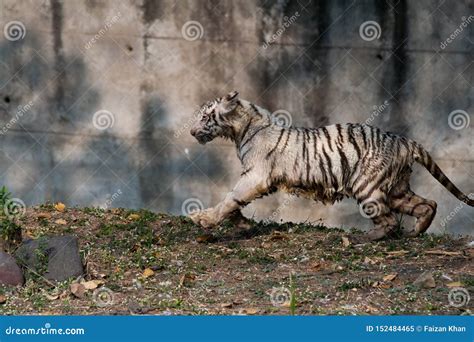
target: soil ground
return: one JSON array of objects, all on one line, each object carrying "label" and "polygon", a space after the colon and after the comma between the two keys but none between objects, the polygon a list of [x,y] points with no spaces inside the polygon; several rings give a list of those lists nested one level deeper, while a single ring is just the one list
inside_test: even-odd
[{"label": "soil ground", "polygon": [[[354,245],[345,240],[348,233],[341,230],[303,224],[263,224],[251,221],[251,228],[236,228],[229,222],[213,230],[211,235],[185,217],[122,209],[68,208],[59,212],[51,203],[39,207],[29,208],[19,222],[23,229],[23,238],[37,238],[43,236],[70,234],[78,237],[86,272],[82,279],[72,279],[59,283],[53,283],[27,270],[28,280],[22,288],[0,288],[0,295],[3,299],[0,309],[1,314],[60,314],[64,315],[181,314],[189,315],[242,314],[314,315],[473,314],[474,299],[458,307],[450,305],[448,297],[455,287],[461,287],[474,294],[474,249],[466,245],[473,239],[426,235],[416,238],[396,238],[385,241]],[[78,297],[71,292],[71,283],[86,282],[93,285]],[[425,271],[430,273],[434,282],[416,285],[415,280]]]}]

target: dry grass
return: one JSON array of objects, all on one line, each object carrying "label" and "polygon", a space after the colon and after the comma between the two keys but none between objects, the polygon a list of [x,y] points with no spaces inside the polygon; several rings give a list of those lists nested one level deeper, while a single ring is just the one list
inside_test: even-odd
[{"label": "dry grass", "polygon": [[[101,307],[94,298],[94,290],[88,290],[83,298],[77,298],[70,293],[70,284],[76,280],[72,279],[54,286],[37,277],[29,279],[24,287],[15,289],[3,288],[0,292],[7,300],[0,307],[1,314],[284,314],[319,315],[402,314],[468,314],[473,312],[473,301],[460,308],[450,306],[448,301],[449,283],[458,281],[473,294],[474,286],[473,250],[466,247],[466,239],[455,239],[445,236],[426,235],[415,239],[397,239],[349,247],[342,242],[343,231],[301,224],[263,225],[254,222],[249,230],[236,230],[229,222],[213,232],[212,238],[186,218],[141,211],[67,208],[64,212],[58,212],[51,204],[29,209],[20,221],[25,237],[35,238],[46,235],[72,234],[78,236],[86,271],[85,280],[100,279],[114,296],[108,305]],[[413,281],[425,270],[432,271],[437,287],[427,289],[415,287]],[[271,296],[279,296],[280,303],[272,303]],[[54,223],[61,218],[67,222]]]}]

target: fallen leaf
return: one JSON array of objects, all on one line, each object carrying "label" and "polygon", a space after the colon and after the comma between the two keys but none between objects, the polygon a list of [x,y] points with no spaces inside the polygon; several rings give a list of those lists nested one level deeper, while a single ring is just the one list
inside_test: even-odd
[{"label": "fallen leaf", "polygon": [[385,282],[389,281],[393,281],[397,276],[397,273],[392,273],[394,274],[389,274],[383,277],[383,281]]},{"label": "fallen leaf", "polygon": [[376,260],[374,260],[366,256],[363,262],[365,264],[369,264],[373,265],[376,264]]},{"label": "fallen leaf", "polygon": [[409,251],[405,250],[400,250],[398,251],[392,251],[386,252],[387,255],[392,256],[402,256],[409,253]]},{"label": "fallen leaf", "polygon": [[91,280],[89,281],[84,282],[80,283],[85,287],[86,290],[91,290],[95,289],[100,285],[104,284],[104,281],[100,280]]},{"label": "fallen leaf", "polygon": [[40,219],[49,219],[53,216],[49,213],[45,212],[41,212],[37,214],[37,218]]},{"label": "fallen leaf", "polygon": [[83,284],[78,283],[74,283],[70,285],[70,290],[72,294],[78,298],[83,298],[86,290]]},{"label": "fallen leaf", "polygon": [[144,278],[147,278],[153,275],[154,275],[155,272],[150,268],[146,268],[143,272],[143,274],[142,274]]},{"label": "fallen leaf", "polygon": [[191,274],[187,273],[180,278],[180,282],[179,285],[182,286],[186,286],[190,285],[191,281],[193,281],[195,278],[195,276]]},{"label": "fallen leaf", "polygon": [[314,262],[310,264],[310,268],[315,271],[319,270],[319,268],[320,270],[322,266],[320,262]]},{"label": "fallen leaf", "polygon": [[232,308],[233,304],[234,303],[231,302],[227,303],[223,303],[219,305],[223,308]]},{"label": "fallen leaf", "polygon": [[7,297],[3,295],[0,295],[0,304],[4,304],[7,300]]},{"label": "fallen leaf", "polygon": [[47,293],[46,292],[44,296],[50,301],[53,301],[58,299],[59,298],[59,294],[53,295],[51,295]]},{"label": "fallen leaf", "polygon": [[54,221],[56,222],[54,223],[61,225],[67,225],[67,221],[63,219],[58,219]]},{"label": "fallen leaf", "polygon": [[201,235],[196,238],[196,242],[200,243],[204,243],[209,242],[213,239],[213,235],[209,234],[203,234],[205,235]]},{"label": "fallen leaf", "polygon": [[140,219],[140,215],[138,214],[130,214],[128,218],[130,219],[128,220],[136,220]]},{"label": "fallen leaf", "polygon": [[251,315],[257,314],[260,310],[257,308],[245,308],[239,311],[242,312],[240,313]]},{"label": "fallen leaf", "polygon": [[424,288],[432,288],[436,287],[436,284],[433,276],[431,272],[425,271],[414,281],[414,285]]},{"label": "fallen leaf", "polygon": [[452,282],[447,284],[447,287],[461,287],[464,285],[460,282],[458,281],[456,282]]},{"label": "fallen leaf", "polygon": [[347,237],[343,236],[342,237],[342,241],[343,247],[347,248],[348,247],[352,244],[351,243],[349,239]]},{"label": "fallen leaf", "polygon": [[58,203],[54,205],[54,207],[57,211],[62,212],[64,211],[66,207],[65,204],[64,204],[60,202],[58,202]]},{"label": "fallen leaf", "polygon": [[424,252],[426,253],[424,254],[438,255],[455,256],[462,256],[462,252],[447,251],[441,250],[429,250]]},{"label": "fallen leaf", "polygon": [[290,238],[284,233],[279,231],[273,231],[269,238],[269,240],[275,241],[276,240],[286,240]]}]

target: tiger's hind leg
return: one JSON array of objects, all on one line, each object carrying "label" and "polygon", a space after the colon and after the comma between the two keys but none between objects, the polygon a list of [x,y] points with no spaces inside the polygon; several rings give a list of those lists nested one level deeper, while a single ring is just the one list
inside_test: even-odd
[{"label": "tiger's hind leg", "polygon": [[416,217],[416,223],[414,229],[411,231],[405,232],[405,235],[411,237],[415,237],[425,232],[431,224],[435,216],[437,208],[437,202],[427,199],[415,194],[413,191],[409,190],[404,194],[393,195],[389,200],[389,205],[394,211]]},{"label": "tiger's hind leg", "polygon": [[386,195],[380,190],[373,192],[371,197],[362,201],[359,206],[362,215],[367,218],[370,218],[374,224],[374,228],[370,230],[366,233],[365,239],[372,241],[375,241],[383,239],[397,228],[397,221],[396,217],[386,200]]}]

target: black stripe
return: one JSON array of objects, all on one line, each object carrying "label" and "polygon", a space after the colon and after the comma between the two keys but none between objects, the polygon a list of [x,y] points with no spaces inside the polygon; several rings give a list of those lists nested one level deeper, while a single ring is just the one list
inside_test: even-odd
[{"label": "black stripe", "polygon": [[233,200],[235,202],[240,206],[246,206],[244,205],[248,204],[248,202],[235,199],[234,197]]},{"label": "black stripe", "polygon": [[256,134],[262,130],[271,126],[271,124],[268,124],[268,125],[261,127],[256,131],[252,134],[252,136],[247,139],[240,147],[240,150],[250,141],[254,138]]},{"label": "black stripe", "polygon": [[307,143],[309,143],[309,138],[308,131],[309,130],[305,129],[303,134],[303,159],[305,159],[306,167],[306,179],[308,182],[309,178],[309,154],[307,146]]},{"label": "black stripe", "polygon": [[345,184],[348,182],[350,175],[350,168],[348,160],[345,154],[339,146],[337,148],[340,156],[341,162],[342,176],[343,184]]},{"label": "black stripe", "polygon": [[336,124],[336,128],[338,132],[338,141],[341,145],[344,141],[342,130],[342,126],[340,124]]},{"label": "black stripe", "polygon": [[263,117],[262,116],[260,112],[256,106],[252,103],[250,105],[251,107],[259,117]]},{"label": "black stripe", "polygon": [[329,156],[328,155],[323,147],[322,152],[323,150],[323,154],[325,157],[327,162],[328,168],[328,172],[331,178],[332,182],[332,186],[336,189],[338,188],[338,185],[336,177],[332,171],[332,163]]},{"label": "black stripe", "polygon": [[251,118],[245,127],[241,136],[241,138],[239,142],[240,144],[241,140],[242,142],[249,129],[252,122]]},{"label": "black stripe", "polygon": [[272,149],[272,150],[267,153],[266,158],[267,159],[274,153],[278,146],[281,140],[284,133],[285,129],[281,129],[281,131],[278,139],[276,144],[275,145]]},{"label": "black stripe", "polygon": [[358,126],[362,129],[361,130],[360,132],[364,143],[364,147],[366,150],[367,146],[367,142],[366,138],[367,139],[365,131],[365,127],[363,126]]},{"label": "black stripe", "polygon": [[328,142],[328,145],[331,151],[333,151],[333,150],[330,137],[329,132],[328,132],[326,127],[322,127],[322,130],[324,134],[325,135]]},{"label": "black stripe", "polygon": [[250,172],[253,168],[254,167],[252,167],[248,168],[248,169],[243,171],[241,174],[241,176],[243,176]]},{"label": "black stripe", "polygon": [[370,134],[371,148],[372,150],[376,150],[376,147],[374,137],[374,131],[375,131],[374,127],[370,126],[369,125],[370,129]]},{"label": "black stripe", "polygon": [[354,137],[353,129],[352,125],[349,125],[347,133],[348,134],[348,138],[349,142],[353,145],[358,157],[359,160],[361,156],[361,152],[359,147]]},{"label": "black stripe", "polygon": [[290,128],[287,130],[288,132],[285,143],[284,143],[281,153],[283,153],[286,148],[288,144],[289,139],[291,134],[291,128]]}]

